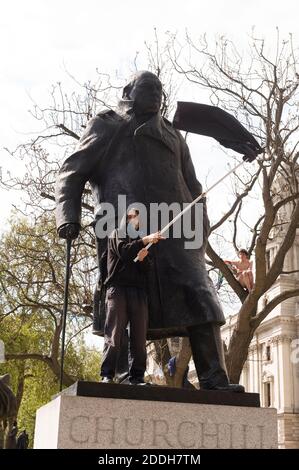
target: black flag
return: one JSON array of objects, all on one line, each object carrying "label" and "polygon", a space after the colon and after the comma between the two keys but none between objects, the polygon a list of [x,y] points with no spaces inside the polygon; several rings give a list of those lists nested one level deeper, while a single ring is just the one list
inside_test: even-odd
[{"label": "black flag", "polygon": [[221,145],[244,155],[244,159],[251,161],[255,159],[259,153],[263,150],[259,144],[249,131],[233,116],[227,112],[217,107],[204,104],[189,102],[178,102],[176,111],[173,122],[174,127],[181,130],[215,138]]}]

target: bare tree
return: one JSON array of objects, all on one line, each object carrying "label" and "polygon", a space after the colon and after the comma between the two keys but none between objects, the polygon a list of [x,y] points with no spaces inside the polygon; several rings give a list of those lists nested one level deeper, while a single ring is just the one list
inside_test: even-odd
[{"label": "bare tree", "polygon": [[[211,235],[219,233],[229,219],[233,220],[233,245],[238,251],[238,236],[241,228],[244,232],[244,214],[248,207],[245,203],[252,191],[258,193],[261,201],[260,213],[256,212],[255,222],[245,227],[249,242],[249,253],[255,253],[255,266],[256,280],[254,289],[249,293],[243,289],[221,257],[217,254],[212,245],[213,235],[207,249],[207,254],[213,265],[221,271],[230,287],[241,302],[238,318],[227,352],[227,366],[230,379],[234,382],[238,382],[246,359],[249,345],[257,328],[272,310],[284,300],[299,295],[299,288],[289,289],[276,296],[259,311],[258,302],[283,272],[286,255],[293,244],[299,224],[298,157],[298,140],[299,120],[297,111],[299,75],[298,50],[295,50],[291,36],[286,40],[280,40],[278,30],[275,50],[268,50],[266,42],[252,35],[248,54],[244,54],[228,39],[221,37],[215,44],[209,45],[205,35],[195,43],[187,33],[184,44],[180,44],[175,34],[169,38],[168,50],[175,70],[191,83],[208,91],[211,102],[234,114],[259,140],[265,149],[251,175],[248,170],[238,177],[236,198],[228,211],[211,228]],[[280,245],[271,266],[267,266],[267,246],[274,236],[280,236]]]},{"label": "bare tree", "polygon": [[[59,379],[60,375],[60,337],[62,326],[63,287],[65,256],[64,247],[60,244],[55,243],[55,226],[53,218],[44,215],[37,226],[34,222],[20,222],[12,224],[11,231],[3,236],[0,243],[1,260],[0,264],[1,270],[0,283],[2,292],[0,321],[1,327],[8,329],[9,333],[5,339],[6,351],[5,358],[9,361],[14,360],[21,361],[34,360],[44,362]],[[91,323],[91,314],[85,312],[83,306],[91,303],[91,295],[94,282],[93,268],[94,260],[89,251],[88,246],[79,239],[77,244],[72,251],[72,274],[70,288],[68,319],[67,348],[72,349],[71,341],[85,330]],[[31,343],[25,342],[20,350],[15,350],[16,341],[22,342],[22,338],[28,332],[40,332],[39,338]],[[19,408],[25,376],[20,365],[17,395]],[[71,384],[79,378],[71,370],[64,373],[63,382],[66,386]]]}]

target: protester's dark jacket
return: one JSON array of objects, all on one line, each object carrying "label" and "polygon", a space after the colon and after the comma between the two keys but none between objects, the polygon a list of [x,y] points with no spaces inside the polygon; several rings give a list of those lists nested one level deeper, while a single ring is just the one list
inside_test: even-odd
[{"label": "protester's dark jacket", "polygon": [[147,257],[141,262],[133,262],[138,253],[144,246],[143,242],[140,238],[133,240],[128,237],[120,239],[118,230],[114,230],[108,239],[107,256],[107,276],[104,282],[105,286],[118,285],[145,288],[146,286],[145,266],[148,266]]},{"label": "protester's dark jacket", "polygon": [[[86,181],[90,182],[95,204],[95,217],[97,220],[101,202],[109,202],[117,209],[118,194],[126,195],[128,204],[142,202],[147,208],[151,202],[170,204],[174,202],[189,203],[202,192],[202,187],[197,179],[187,144],[178,130],[158,113],[144,124],[138,127],[128,102],[127,108],[124,103],[116,112],[112,111],[101,113],[90,121],[76,151],[62,165],[58,176],[56,190],[56,218],[58,227],[66,223],[80,223],[81,209],[81,197]],[[204,249],[185,249],[183,238],[169,238],[150,248],[153,261],[153,265],[148,274],[149,324],[149,337],[163,337],[173,335],[184,335],[186,331],[185,327],[207,322],[224,323],[224,316],[215,291],[206,271]],[[197,228],[203,230],[205,243],[209,233],[209,222],[204,201],[204,214],[203,225]],[[107,241],[98,240],[98,254],[99,260],[106,247]],[[99,319],[102,326],[104,317]],[[98,310],[96,305],[95,312],[97,316]]]}]

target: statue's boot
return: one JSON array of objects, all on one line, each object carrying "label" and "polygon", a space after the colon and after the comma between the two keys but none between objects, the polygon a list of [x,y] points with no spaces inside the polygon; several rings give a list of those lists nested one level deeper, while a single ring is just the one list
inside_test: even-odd
[{"label": "statue's boot", "polygon": [[220,327],[215,324],[209,323],[208,324],[196,325],[188,328],[190,337],[190,341],[194,363],[202,390],[216,390],[238,392],[244,392],[245,390],[243,386],[238,384],[230,384],[229,382],[225,365],[224,354],[220,331]]}]

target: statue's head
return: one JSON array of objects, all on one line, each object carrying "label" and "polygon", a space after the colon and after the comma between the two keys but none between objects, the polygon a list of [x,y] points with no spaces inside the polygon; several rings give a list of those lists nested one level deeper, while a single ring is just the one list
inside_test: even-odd
[{"label": "statue's head", "polygon": [[123,91],[123,99],[133,101],[134,110],[136,114],[143,114],[156,113],[160,110],[162,99],[162,84],[158,77],[154,74],[148,71],[142,71],[135,73],[131,80],[125,87]]}]

